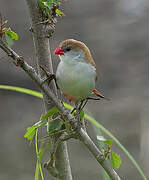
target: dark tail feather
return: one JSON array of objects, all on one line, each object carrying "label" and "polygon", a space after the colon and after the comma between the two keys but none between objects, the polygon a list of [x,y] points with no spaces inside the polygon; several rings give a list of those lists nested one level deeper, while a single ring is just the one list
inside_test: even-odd
[{"label": "dark tail feather", "polygon": [[99,90],[94,89],[93,92],[96,96],[100,97],[101,99],[110,100],[110,99],[106,97],[102,94],[97,91]]}]

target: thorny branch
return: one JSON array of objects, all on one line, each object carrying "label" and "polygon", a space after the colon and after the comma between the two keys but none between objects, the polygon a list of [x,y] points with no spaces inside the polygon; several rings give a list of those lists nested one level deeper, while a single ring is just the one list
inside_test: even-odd
[{"label": "thorny branch", "polygon": [[[48,98],[52,100],[55,106],[59,109],[62,114],[63,118],[71,122],[73,122],[75,121],[75,117],[68,111],[58,99],[50,90],[47,83],[42,83],[43,81],[38,75],[35,70],[34,68],[27,64],[27,62],[10,48],[7,45],[2,39],[1,37],[0,40],[0,48],[4,50],[8,56],[12,58],[14,64],[23,69],[36,83],[39,87],[48,97]],[[118,175],[111,166],[108,160],[104,158],[103,159],[103,154],[102,154],[94,143],[85,131],[81,128],[76,128],[76,124],[74,123],[73,127],[76,131],[77,136],[80,141],[85,145],[95,158],[104,169],[112,180],[120,180],[120,178]]]}]

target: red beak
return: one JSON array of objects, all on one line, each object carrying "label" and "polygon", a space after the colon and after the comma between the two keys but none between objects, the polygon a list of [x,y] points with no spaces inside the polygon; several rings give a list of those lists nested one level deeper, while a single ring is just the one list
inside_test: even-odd
[{"label": "red beak", "polygon": [[64,55],[64,53],[61,47],[59,46],[60,47],[56,48],[53,54],[56,55]]}]

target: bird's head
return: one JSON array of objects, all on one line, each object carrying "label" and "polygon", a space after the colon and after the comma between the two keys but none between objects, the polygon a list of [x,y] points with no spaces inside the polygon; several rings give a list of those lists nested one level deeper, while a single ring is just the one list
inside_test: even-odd
[{"label": "bird's head", "polygon": [[95,67],[95,63],[92,57],[89,49],[83,42],[72,39],[69,39],[62,41],[59,46],[54,52],[55,55],[59,55],[61,60],[74,61],[83,61],[87,63],[89,63],[93,66]]}]

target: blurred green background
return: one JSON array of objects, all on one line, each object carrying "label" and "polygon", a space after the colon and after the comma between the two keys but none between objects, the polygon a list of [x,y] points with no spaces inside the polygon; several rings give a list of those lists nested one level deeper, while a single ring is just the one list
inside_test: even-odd
[{"label": "blurred green background", "polygon": [[[67,16],[58,20],[56,30],[50,42],[52,53],[62,39],[72,38],[83,41],[91,50],[92,55],[97,65],[99,79],[96,87],[108,97],[110,97],[111,101],[89,102],[87,107],[96,119],[114,134],[133,156],[143,169],[147,177],[149,177],[149,173],[148,169],[149,165],[149,124],[148,120],[149,114],[149,24],[149,0],[82,0],[77,0],[73,1],[64,1],[62,9]],[[0,179],[5,180],[32,180],[34,177],[34,172],[36,161],[36,157],[34,145],[29,146],[28,142],[23,138],[26,128],[38,120],[44,111],[43,102],[39,99],[26,95],[8,91],[0,90],[0,161]],[[30,23],[27,6],[24,0],[20,1],[16,0],[0,0],[0,10],[4,19],[8,19],[10,27],[19,34],[19,40],[15,42],[13,49],[25,58],[30,65],[36,66],[36,59],[32,40],[32,36],[29,31]],[[81,180],[100,179],[101,175],[98,164],[85,147],[77,141],[71,140],[68,146],[73,176],[74,180]],[[34,82],[20,69],[14,66],[4,53],[0,49],[0,84],[14,85],[31,89],[38,90]],[[123,163],[118,171],[122,179],[133,180],[142,180],[137,171],[127,158],[118,147],[114,145],[112,150],[121,155]],[[54,67],[55,69],[59,60],[52,55]],[[90,124],[88,127],[89,133],[95,137],[93,134],[93,129]],[[47,171],[44,171],[45,177],[47,176]]]}]

